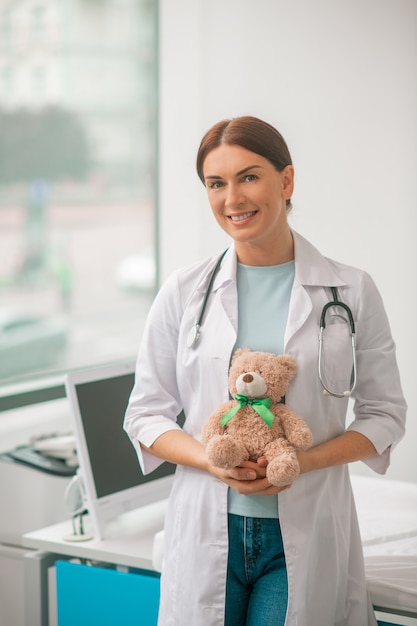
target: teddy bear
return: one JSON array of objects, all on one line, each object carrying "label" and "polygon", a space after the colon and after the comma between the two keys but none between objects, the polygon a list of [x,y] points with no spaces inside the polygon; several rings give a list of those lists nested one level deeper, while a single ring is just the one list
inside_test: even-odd
[{"label": "teddy bear", "polygon": [[289,383],[296,373],[296,362],[291,355],[278,355],[271,353],[243,348],[236,351],[232,357],[228,380],[229,390],[234,399],[220,405],[209,417],[202,430],[202,441],[205,445],[208,459],[214,466],[228,469],[238,466],[245,460],[257,461],[258,457],[265,456],[268,462],[266,476],[271,484],[278,486],[290,485],[300,473],[296,450],[304,450],[311,446],[313,441],[312,434],[308,426],[302,418],[286,407],[282,401],[288,388]]}]

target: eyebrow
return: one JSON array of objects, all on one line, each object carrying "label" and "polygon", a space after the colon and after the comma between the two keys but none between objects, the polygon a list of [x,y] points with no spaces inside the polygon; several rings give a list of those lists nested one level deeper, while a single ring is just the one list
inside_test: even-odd
[{"label": "eyebrow", "polygon": [[[240,176],[251,170],[255,169],[259,169],[263,167],[260,165],[255,164],[244,168],[236,173],[236,176]],[[205,179],[214,179],[218,180],[223,178],[221,176],[213,175],[209,175],[205,176]]]}]

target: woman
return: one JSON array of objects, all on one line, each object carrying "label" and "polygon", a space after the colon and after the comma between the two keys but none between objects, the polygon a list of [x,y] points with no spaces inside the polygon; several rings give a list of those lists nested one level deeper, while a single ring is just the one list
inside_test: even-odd
[{"label": "woman", "polygon": [[[392,448],[403,436],[406,407],[401,389],[393,342],[381,298],[368,274],[323,257],[311,244],[290,229],[287,220],[294,184],[294,171],[287,145],[278,131],[258,118],[244,117],[218,122],[202,139],[197,158],[197,171],[207,190],[209,202],[218,224],[232,239],[211,285],[209,279],[218,258],[212,258],[174,273],[161,290],[151,309],[138,356],[136,380],[125,419],[125,428],[135,446],[143,472],[150,472],[165,459],[178,464],[165,525],[165,557],[161,581],[160,626],[253,626],[273,625],[302,626],[366,626],[377,623],[366,593],[361,544],[348,473],[348,462],[363,460],[378,473],[386,472]],[[228,399],[227,379],[231,353],[241,346],[293,355],[299,371],[286,396],[286,404],[309,424],[315,440],[312,449],[297,453],[302,473],[289,488],[276,488],[267,482],[263,458],[226,471],[210,466],[199,438],[205,420],[218,405]],[[318,376],[318,329],[322,308],[333,298],[331,287],[337,288],[337,297],[351,308],[356,326],[357,381],[353,389],[350,332],[344,309],[330,307],[326,320],[323,377],[327,389],[341,397],[325,394]],[[193,341],[193,330],[207,290],[208,298],[197,343]],[[347,429],[345,423],[349,392],[352,388],[355,418]],[[181,409],[186,414],[183,429],[176,422]]]}]

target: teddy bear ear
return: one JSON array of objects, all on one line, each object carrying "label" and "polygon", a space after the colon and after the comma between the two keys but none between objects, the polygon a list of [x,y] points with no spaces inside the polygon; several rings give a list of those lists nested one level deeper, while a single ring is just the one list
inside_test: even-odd
[{"label": "teddy bear ear", "polygon": [[285,368],[287,370],[288,380],[291,380],[295,375],[297,370],[297,366],[296,363],[294,359],[291,355],[285,354],[283,355],[277,356],[281,367]]}]

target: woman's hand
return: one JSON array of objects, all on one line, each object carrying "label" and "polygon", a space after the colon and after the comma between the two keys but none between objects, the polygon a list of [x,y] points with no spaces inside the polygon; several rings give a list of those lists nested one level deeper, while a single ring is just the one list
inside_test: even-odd
[{"label": "woman's hand", "polygon": [[257,462],[243,461],[240,466],[226,470],[209,465],[209,472],[220,480],[224,482],[238,493],[242,495],[275,495],[288,488],[292,485],[281,487],[271,485],[266,477],[266,470],[267,462],[265,457],[260,457]]},{"label": "woman's hand", "polygon": [[[304,451],[297,451],[297,456],[300,467],[300,475],[314,470],[321,469],[368,458],[377,454],[376,450],[372,443],[363,434],[353,431],[347,431],[340,436]],[[278,487],[271,485],[266,477],[266,469],[268,462],[264,456],[259,458],[256,463],[248,461],[242,462],[240,466],[227,470],[220,469],[209,465],[208,471],[231,487],[238,493],[244,495],[275,495],[292,486]]]},{"label": "woman's hand", "polygon": [[268,463],[264,456],[260,457],[257,462],[244,461],[240,466],[227,470],[215,467],[208,462],[204,446],[198,441],[181,430],[170,430],[158,437],[150,449],[141,443],[141,447],[146,451],[172,463],[186,465],[207,471],[242,495],[274,495],[286,489],[290,486],[278,487],[271,485],[266,477],[266,467]]},{"label": "woman's hand", "polygon": [[[170,430],[158,437],[152,446],[148,448],[141,443],[142,448],[158,457],[176,464],[182,464],[210,472],[214,476],[228,485],[241,495],[275,495],[291,486],[278,487],[271,485],[266,477],[266,467],[268,463],[264,456],[260,457],[257,462],[244,461],[240,466],[227,470],[216,468],[210,464],[207,458],[204,446],[198,441],[181,430]],[[342,435],[304,451],[297,451],[301,474],[316,470],[360,460],[374,456],[378,453],[371,441],[359,432],[347,431]]]}]

